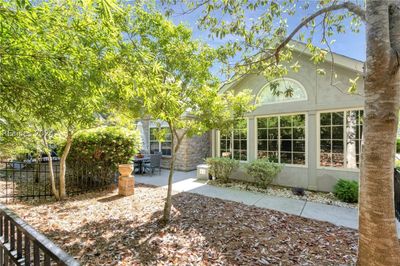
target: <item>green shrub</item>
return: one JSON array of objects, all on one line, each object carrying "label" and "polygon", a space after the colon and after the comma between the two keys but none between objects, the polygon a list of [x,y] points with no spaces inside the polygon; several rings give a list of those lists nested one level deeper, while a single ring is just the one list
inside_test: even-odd
[{"label": "green shrub", "polygon": [[282,165],[265,159],[258,159],[246,165],[247,174],[254,178],[258,186],[262,187],[263,188],[267,188],[281,171],[283,167]]},{"label": "green shrub", "polygon": [[399,170],[400,170],[400,160],[396,160],[395,163],[395,168]]},{"label": "green shrub", "polygon": [[113,127],[104,127],[81,131],[74,136],[70,152],[67,158],[67,167],[77,164],[83,164],[104,166],[105,165],[117,169],[118,164],[122,164],[130,162],[135,154],[139,151],[141,143],[139,132],[119,127],[111,126]]},{"label": "green shrub", "polygon": [[210,174],[216,178],[217,179],[219,179],[224,182],[228,182],[231,174],[234,170],[238,168],[239,164],[239,161],[233,159],[220,157],[222,158],[214,157],[216,158],[207,158],[206,161],[210,168],[209,169]]},{"label": "green shrub", "polygon": [[334,188],[334,195],[340,200],[344,202],[353,203],[357,203],[358,201],[358,182],[353,180],[351,180],[339,179]]}]

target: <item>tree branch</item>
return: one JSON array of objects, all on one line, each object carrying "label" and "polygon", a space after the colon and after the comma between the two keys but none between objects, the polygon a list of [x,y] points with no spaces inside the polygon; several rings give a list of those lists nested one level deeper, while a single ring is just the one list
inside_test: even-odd
[{"label": "tree branch", "polygon": [[314,19],[319,16],[326,13],[333,11],[342,9],[346,9],[351,12],[352,12],[357,15],[363,20],[365,21],[365,10],[364,10],[359,6],[353,3],[349,2],[345,2],[345,3],[334,5],[327,7],[321,9],[311,15],[302,21],[285,39],[276,49],[275,52],[275,56],[276,58],[279,54],[280,50],[284,48],[293,38],[301,29]]}]

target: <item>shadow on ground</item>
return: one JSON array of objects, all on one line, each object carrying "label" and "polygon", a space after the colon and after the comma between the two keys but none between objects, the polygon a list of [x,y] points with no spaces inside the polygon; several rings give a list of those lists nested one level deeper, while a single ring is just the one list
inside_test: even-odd
[{"label": "shadow on ground", "polygon": [[[187,193],[180,193],[173,196],[173,208],[171,222],[166,226],[162,226],[160,222],[166,190],[138,184],[134,196],[121,198],[115,195],[106,194],[94,196],[87,202],[81,201],[71,201],[65,209],[59,207],[56,212],[63,214],[55,218],[49,210],[36,224],[46,235],[75,257],[84,265],[114,265],[118,263],[129,265],[151,265],[162,264],[183,265],[187,264],[202,265],[251,265],[274,264],[294,265],[305,264],[354,264],[357,250],[357,236],[356,231],[338,227],[325,223],[233,202]],[[72,208],[80,205],[80,209],[74,209],[72,213],[68,213]],[[58,222],[57,226],[50,226],[54,222]],[[50,224],[42,224],[46,219]],[[40,213],[42,209],[32,210]]]}]

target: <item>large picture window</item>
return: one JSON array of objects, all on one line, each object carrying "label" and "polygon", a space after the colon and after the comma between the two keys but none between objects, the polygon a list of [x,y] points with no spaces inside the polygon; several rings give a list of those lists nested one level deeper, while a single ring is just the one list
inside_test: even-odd
[{"label": "large picture window", "polygon": [[160,128],[152,127],[150,129],[150,153],[153,154],[156,152],[161,152],[163,156],[171,156],[172,154],[172,135],[170,131],[166,133],[164,141],[162,142],[158,141],[156,136],[159,129]]},{"label": "large picture window", "polygon": [[326,167],[349,168],[358,168],[360,159],[362,132],[362,124],[363,110],[347,110],[349,111],[329,112],[320,113],[320,166]]},{"label": "large picture window", "polygon": [[269,160],[281,163],[299,165],[305,165],[306,161],[305,126],[305,114],[298,114],[292,115],[257,118],[257,158],[268,158]]},{"label": "large picture window", "polygon": [[227,157],[232,158],[237,160],[246,161],[247,159],[247,119],[241,119],[236,122],[234,126],[233,131],[227,134],[220,134],[220,157]]}]

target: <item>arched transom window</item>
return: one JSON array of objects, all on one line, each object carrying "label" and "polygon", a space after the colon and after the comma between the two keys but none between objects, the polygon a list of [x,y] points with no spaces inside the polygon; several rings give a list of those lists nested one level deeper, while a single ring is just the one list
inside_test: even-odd
[{"label": "arched transom window", "polygon": [[265,104],[271,104],[276,103],[287,102],[300,101],[307,100],[307,94],[305,89],[300,83],[295,80],[287,78],[280,79],[274,80],[265,85],[260,91],[256,99],[256,104],[262,105]]}]

